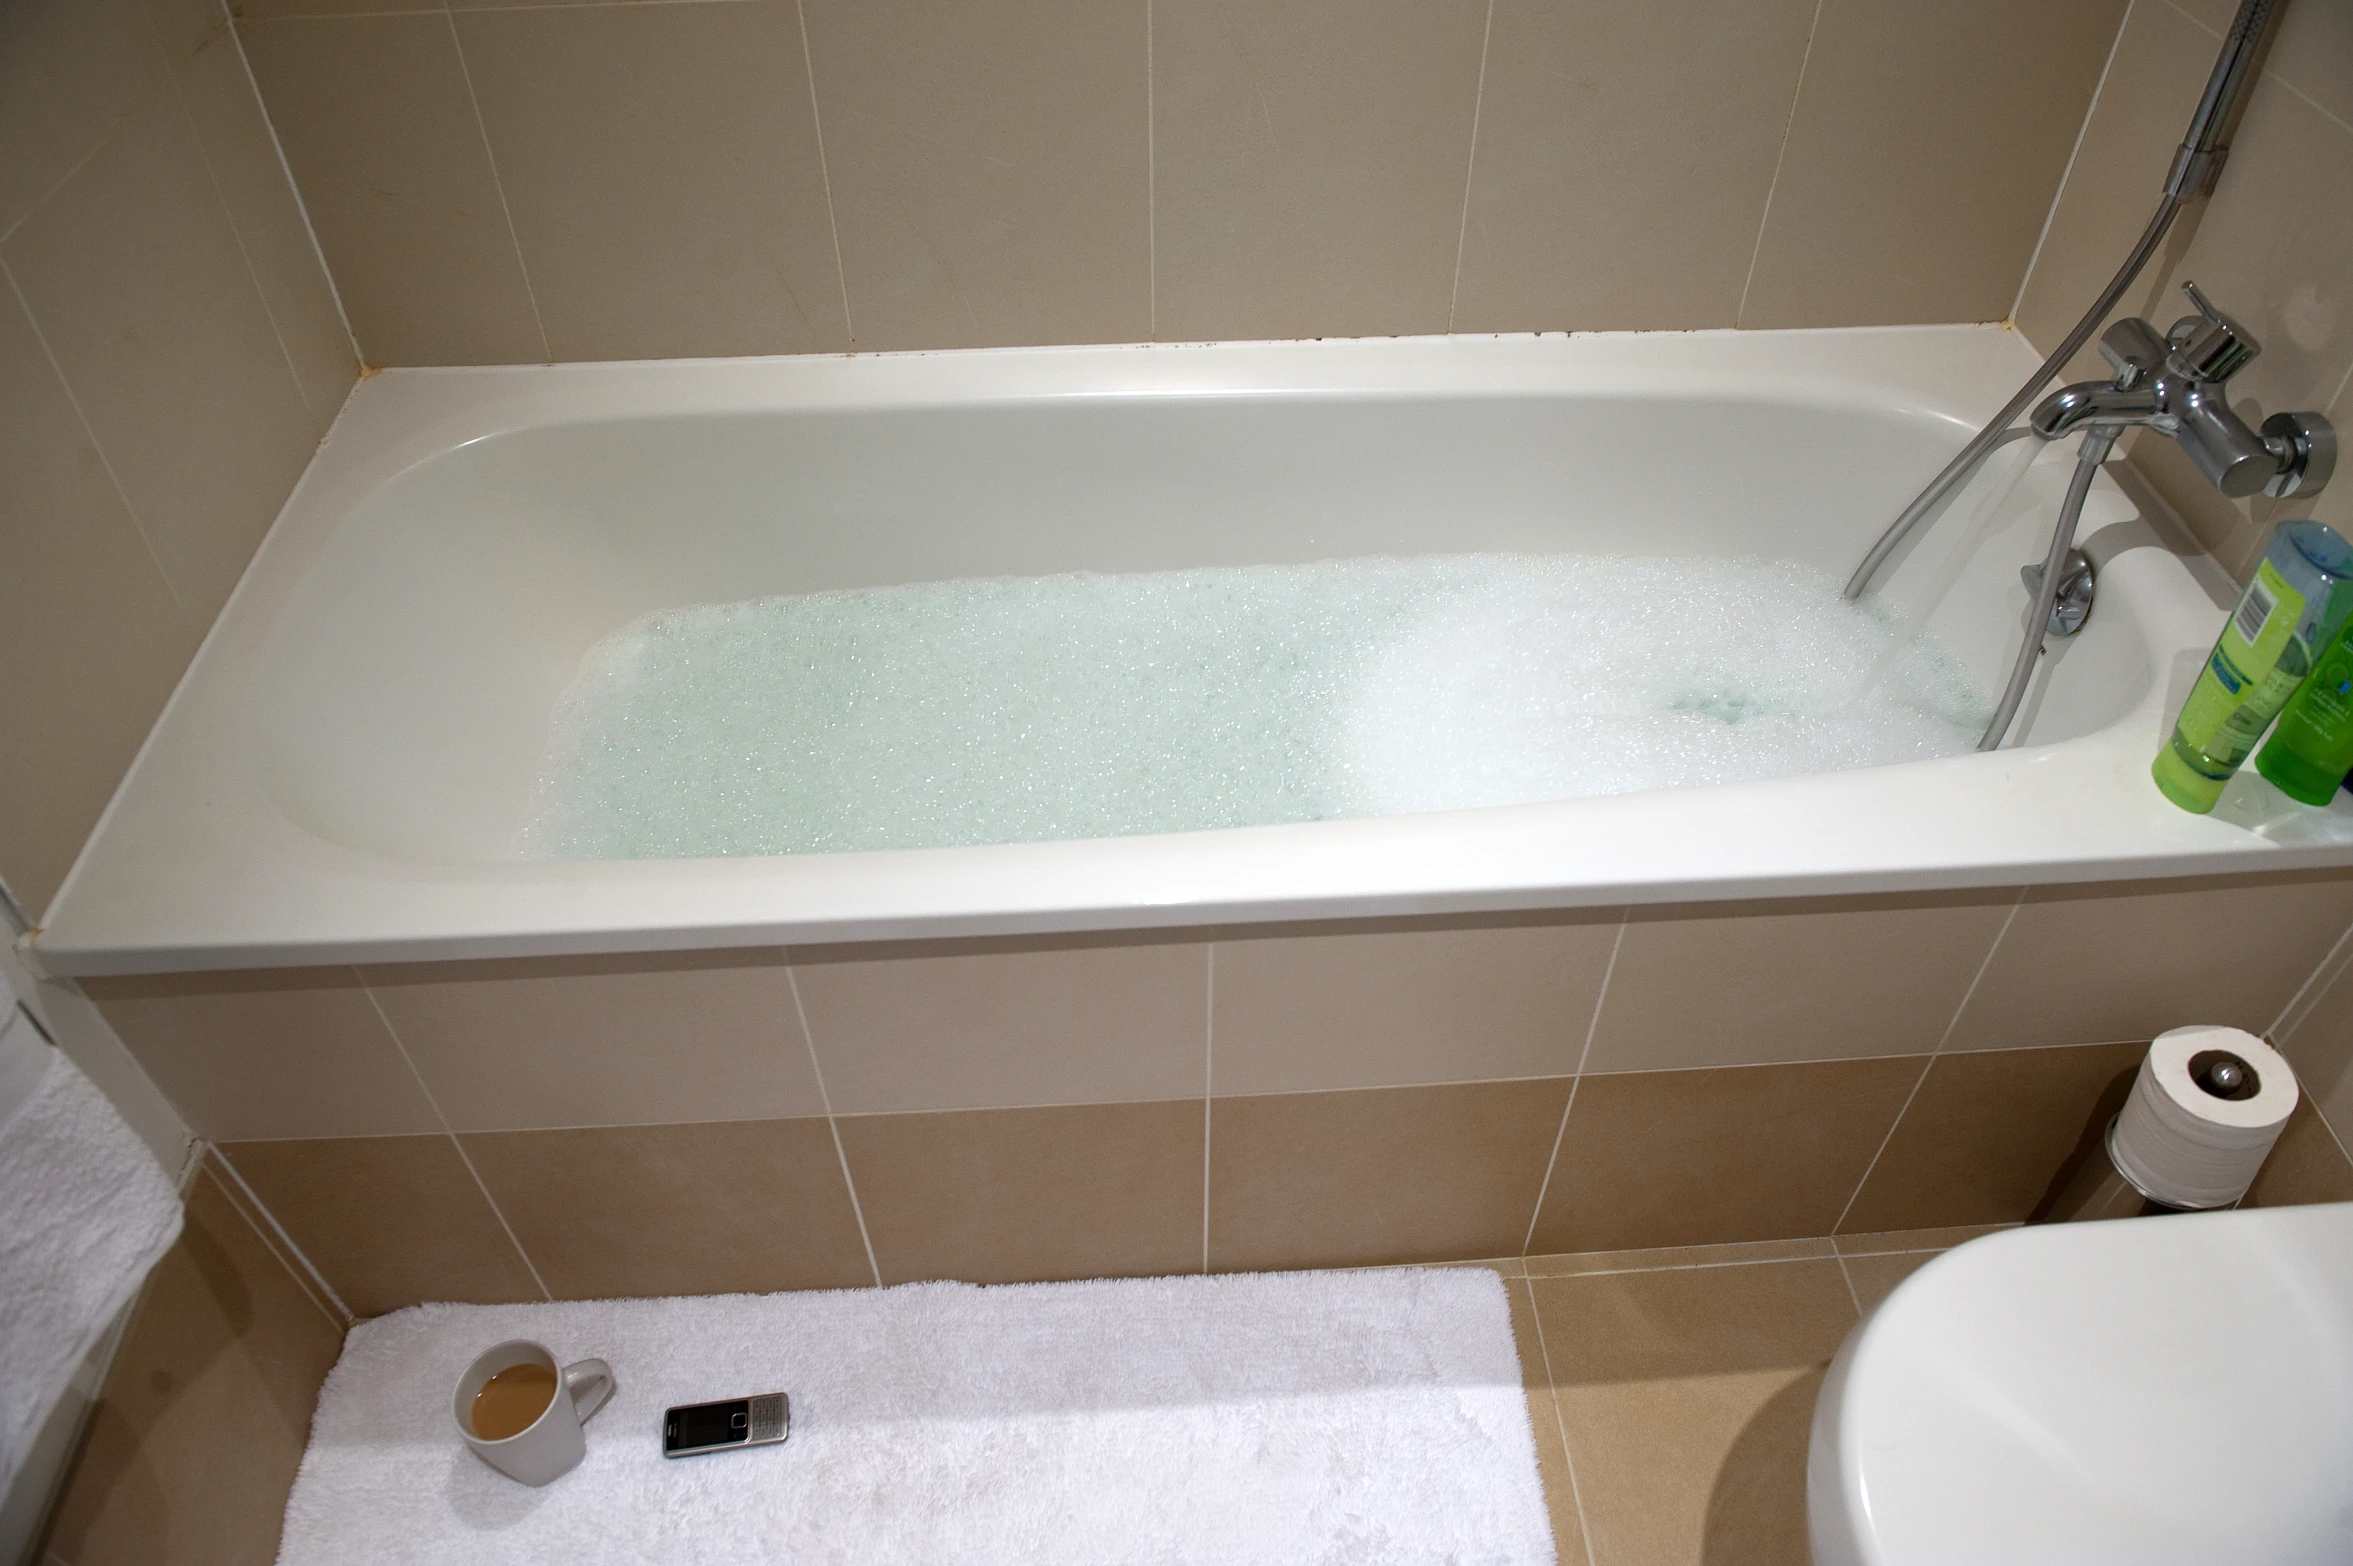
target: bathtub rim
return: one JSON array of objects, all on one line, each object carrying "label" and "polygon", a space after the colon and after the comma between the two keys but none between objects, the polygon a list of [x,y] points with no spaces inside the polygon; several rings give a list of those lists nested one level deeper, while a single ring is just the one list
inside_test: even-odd
[{"label": "bathtub rim", "polygon": [[[173,800],[153,774],[187,762],[191,706],[234,695],[221,664],[255,656],[273,623],[258,600],[286,595],[342,510],[414,463],[479,439],[540,425],[657,413],[933,406],[1074,396],[1486,396],[1644,385],[1811,403],[1864,386],[1967,433],[1975,403],[1994,404],[2034,353],[2007,325],[1750,332],[1528,334],[1283,343],[1151,344],[381,371],[356,388],[101,817],[28,948],[54,973],[82,975],[1015,935],[1904,892],[2330,869],[2353,865],[2353,808],[2332,806],[2329,841],[2279,842],[2225,819],[2139,815],[2128,829],[2087,803],[2146,772],[2164,683],[2109,729],[2054,745],[1749,784],[1399,817],[1051,843],[744,859],[477,863],[399,859],[320,839],[246,797],[228,801],[229,818],[179,819],[218,801]],[[1657,811],[1741,816],[1746,828],[1628,852]],[[2220,571],[2202,556],[2152,572],[2151,591],[2215,593]],[[1875,811],[1872,796],[1893,772],[1910,775],[1905,809]],[[1279,858],[1282,886],[1236,883],[1235,867]],[[1988,812],[1994,798],[2032,800],[2034,829],[2020,837],[2017,816]],[[1818,839],[1802,865],[1768,841],[1784,833]],[[1953,351],[1933,377],[1918,361],[1924,343]],[[1839,851],[1821,852],[1822,816],[1842,822]],[[614,893],[592,917],[572,906],[601,888]],[[1939,852],[1909,836],[1933,820]]]}]

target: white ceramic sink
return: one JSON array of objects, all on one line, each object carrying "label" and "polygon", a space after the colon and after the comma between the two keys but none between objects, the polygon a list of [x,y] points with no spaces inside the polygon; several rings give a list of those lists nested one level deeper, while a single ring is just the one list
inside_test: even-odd
[{"label": "white ceramic sink", "polygon": [[1817,1403],[1809,1465],[1809,1505],[1815,1566],[2029,1565],[2210,1566],[2225,1562],[2286,1566],[2353,1561],[2353,1203],[2035,1227],[1987,1237],[1940,1257],[1902,1284],[1843,1344]]}]

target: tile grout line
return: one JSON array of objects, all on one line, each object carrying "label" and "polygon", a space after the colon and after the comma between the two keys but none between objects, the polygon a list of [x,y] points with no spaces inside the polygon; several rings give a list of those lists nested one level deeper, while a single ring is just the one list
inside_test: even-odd
[{"label": "tile grout line", "polygon": [[1484,82],[1490,59],[1494,0],[1488,0],[1483,34],[1479,73],[1475,90],[1469,155],[1466,161],[1465,185],[1458,228],[1457,254],[1450,296],[1447,333],[1451,335],[1455,329],[1455,318],[1458,308],[1464,252],[1467,244],[1467,225],[1483,104]]},{"label": "tile grout line", "polygon": [[25,319],[94,451],[176,609],[187,624],[202,637],[210,625],[199,626],[166,567],[138,507],[134,505],[84,408],[4,255],[0,255],[0,277],[5,277]]},{"label": "tile grout line", "polygon": [[788,986],[826,1118],[853,1211],[876,1288],[883,1286],[878,1263],[838,1127],[838,1120],[830,1101],[830,1094],[814,1044],[814,1038],[797,985],[797,974],[786,950],[787,960],[784,964]]},{"label": "tile grout line", "polygon": [[445,1112],[418,1069],[372,987],[355,967],[352,972],[396,1050],[407,1067],[469,1175],[489,1206],[545,1300],[552,1303],[554,1298],[500,1206],[482,1178]]},{"label": "tile grout line", "polygon": [[317,1287],[343,1316],[346,1329],[358,1319],[316,1265],[293,1239],[273,1212],[252,1189],[225,1150],[213,1143],[203,1143],[217,1158],[200,1161],[208,1165],[216,1160],[228,1173],[231,1180],[255,1211],[259,1212],[289,1252],[296,1257]]},{"label": "tile grout line", "polygon": [[237,57],[288,189],[292,194],[315,260],[325,279],[356,364],[364,366],[367,361],[359,346],[340,287],[329,267],[311,215],[260,89],[229,7],[230,0],[221,0],[222,15],[228,26],[227,35]]},{"label": "tile grout line", "polygon": [[1932,1058],[1943,1051],[2004,941],[2030,888],[2022,886],[2006,914],[2003,922],[1970,982],[1957,1003],[1945,1029],[1929,1053]]},{"label": "tile grout line", "polygon": [[1856,1311],[1859,1320],[1863,1311],[1859,1295],[1847,1265],[1847,1258],[1833,1244],[1833,1258],[1837,1262],[1843,1282]]},{"label": "tile grout line", "polygon": [[1622,909],[1611,950],[1589,1019],[1588,1027],[1543,1176],[1523,1241],[1521,1257],[1528,1254],[1565,1138],[1569,1117],[1582,1080],[1631,913],[1630,906]]},{"label": "tile grout line", "polygon": [[1835,1253],[1835,1236],[1846,1220],[1911,1107],[1938,1057],[1933,1053],[1923,1059],[1920,1071],[1912,1088],[1893,1119],[1838,1217],[1831,1226],[1831,1236]]},{"label": "tile grout line", "polygon": [[548,363],[555,363],[552,347],[528,272],[528,267],[488,133],[454,16],[446,2],[440,8],[447,26],[485,156],[501,206],[502,217],[508,230],[519,272]]},{"label": "tile grout line", "polygon": [[2014,324],[2055,220],[2056,214],[2065,197],[2090,126],[2095,117],[2135,9],[2135,0],[2129,0],[2081,123],[2033,250],[2030,255],[2007,318]]},{"label": "tile grout line", "polygon": [[1851,1213],[1940,1056],[2002,946],[2031,887],[2021,886],[1994,938],[1948,1020],[1947,1026],[1923,1062],[1915,1083],[1887,1129],[1838,1216],[1830,1228],[1835,1252],[1835,1237]]},{"label": "tile grout line", "polygon": [[1767,193],[1740,298],[1735,311],[1734,328],[1740,327],[1755,274],[1770,216],[1771,208],[1792,132],[1814,41],[1820,22],[1823,0],[1816,0],[1800,65]]},{"label": "tile grout line", "polygon": [[1155,39],[1156,23],[1153,0],[1145,0],[1146,127],[1147,173],[1147,341],[1158,341],[1157,318],[1156,187],[1156,86]]},{"label": "tile grout line", "polygon": [[[348,1331],[354,1323],[323,1298],[304,1268],[285,1252],[269,1230],[247,1207],[224,1177],[210,1174],[211,1186],[229,1206],[238,1219],[262,1246],[273,1262],[280,1266],[303,1295],[339,1333]],[[200,1170],[191,1179],[191,1187],[208,1175]]]},{"label": "tile grout line", "polygon": [[855,352],[855,336],[846,283],[846,265],[843,257],[830,182],[829,160],[824,141],[812,50],[806,25],[804,0],[794,0],[796,19],[803,49],[805,73],[808,85],[813,128],[819,153],[821,182],[827,205],[829,229],[836,260],[837,278],[844,315],[845,340]]},{"label": "tile grout line", "polygon": [[1212,1115],[1214,1080],[1214,1014],[1215,1000],[1214,967],[1216,940],[1206,942],[1205,975],[1206,986],[1203,1115],[1202,1216],[1201,1270],[1204,1276],[1208,1275],[1210,1263],[1210,1214],[1211,1164],[1213,1124]]},{"label": "tile grout line", "polygon": [[[2321,976],[2328,973],[2353,935],[2353,923],[2350,923],[2264,1031],[2276,1047],[2308,1020],[2310,1009],[2316,1009],[2343,976],[2343,969],[2331,975],[2326,983],[2321,983]],[[2303,1004],[2308,992],[2311,996],[2311,1006],[2290,1025],[2289,1019]]]},{"label": "tile grout line", "polygon": [[274,310],[261,282],[253,254],[230,206],[209,148],[195,122],[176,65],[166,73],[190,139],[204,167],[218,205],[248,273],[248,278],[280,351],[299,401],[307,413],[317,414]]},{"label": "tile grout line", "polygon": [[[0,228],[0,246],[9,242],[39,210],[68,186],[77,176],[145,114],[170,86],[168,80],[160,80],[144,89],[132,103],[123,109],[89,148],[78,156],[67,170],[29,202],[15,220]],[[165,61],[161,75],[166,79],[172,73],[168,55],[158,41],[158,58]]]},{"label": "tile grout line", "polygon": [[[2305,103],[2340,128],[2353,132],[2353,123],[2349,123],[2267,64],[2261,72],[2263,78],[2276,81],[2284,89]],[[2180,18],[2219,43],[2225,36],[2183,6],[2179,0],[2167,0],[2168,5]]]},{"label": "tile grout line", "polygon": [[[318,1286],[299,1263],[282,1248],[275,1237],[247,1207],[226,1177],[198,1169],[188,1177],[188,1191],[180,1195],[185,1202],[200,1180],[212,1179],[212,1188],[261,1246],[294,1282],[294,1289],[340,1333],[353,1330],[353,1322],[320,1297]],[[204,1162],[216,1162],[215,1158]]]},{"label": "tile grout line", "polygon": [[1562,1461],[1569,1478],[1572,1503],[1578,1522],[1581,1543],[1588,1566],[1594,1563],[1592,1538],[1582,1503],[1581,1491],[1566,1431],[1565,1415],[1561,1410],[1559,1389],[1555,1379],[1534,1286],[1535,1280],[1523,1274],[1519,1281],[1525,1289],[1531,1321],[1535,1330],[1548,1398],[1553,1407],[1556,1429],[1561,1445]]}]

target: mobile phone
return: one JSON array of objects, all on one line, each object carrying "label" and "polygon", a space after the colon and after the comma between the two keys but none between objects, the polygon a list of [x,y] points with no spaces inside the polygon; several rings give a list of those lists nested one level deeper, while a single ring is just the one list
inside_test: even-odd
[{"label": "mobile phone", "polygon": [[673,1458],[756,1445],[782,1443],[787,1437],[789,1425],[789,1400],[784,1392],[669,1408],[663,1421],[663,1456]]}]

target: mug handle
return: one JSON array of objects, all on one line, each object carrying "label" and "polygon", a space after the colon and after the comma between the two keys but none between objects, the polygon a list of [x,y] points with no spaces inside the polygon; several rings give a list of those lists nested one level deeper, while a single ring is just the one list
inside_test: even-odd
[{"label": "mug handle", "polygon": [[566,1366],[563,1371],[565,1387],[572,1400],[579,1420],[584,1424],[608,1401],[616,1387],[609,1365],[603,1359],[591,1358]]}]

